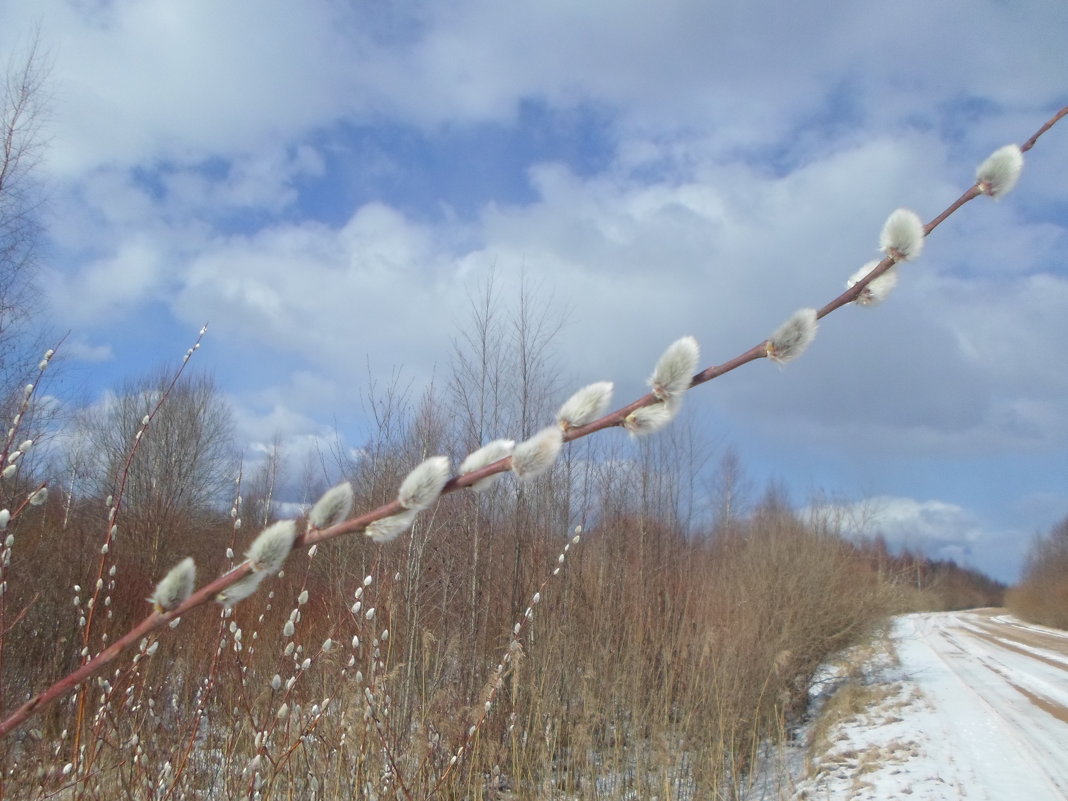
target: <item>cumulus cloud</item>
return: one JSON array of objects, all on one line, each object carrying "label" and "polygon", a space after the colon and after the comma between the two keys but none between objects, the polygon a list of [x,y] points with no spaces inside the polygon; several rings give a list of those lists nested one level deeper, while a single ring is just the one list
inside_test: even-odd
[{"label": "cumulus cloud", "polygon": [[889,496],[875,496],[854,503],[830,504],[805,511],[821,516],[830,516],[839,521],[847,534],[866,538],[881,535],[893,551],[911,550],[932,557],[967,562],[974,549],[990,533],[984,531],[975,515],[957,504],[934,499],[928,500]]},{"label": "cumulus cloud", "polygon": [[77,275],[51,279],[48,284],[52,304],[69,323],[84,324],[152,299],[163,278],[162,258],[157,245],[140,237],[134,237],[120,245],[114,253],[87,263]]}]

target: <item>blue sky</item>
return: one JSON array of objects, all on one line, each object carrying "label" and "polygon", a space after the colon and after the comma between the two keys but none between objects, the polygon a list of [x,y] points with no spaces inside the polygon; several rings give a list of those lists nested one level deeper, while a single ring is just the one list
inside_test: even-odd
[{"label": "blue sky", "polygon": [[[662,3],[447,0],[438,3],[13,0],[0,9],[0,51],[16,58],[37,29],[51,66],[48,155],[41,172],[49,194],[43,280],[53,327],[71,331],[65,355],[89,398],[183,353],[205,321],[211,325],[196,364],[213,372],[235,409],[241,439],[251,454],[277,436],[295,453],[341,434],[358,446],[368,367],[385,381],[396,367],[418,387],[447,364],[472,291],[491,274],[506,297],[525,276],[571,311],[556,341],[561,373],[577,387],[594,380],[615,380],[620,402],[638,394],[660,350],[685,333],[699,338],[705,364],[722,362],[764,338],[798,307],[823,305],[874,252],[883,219],[901,205],[931,219],[972,182],[976,164],[1001,144],[1022,141],[1068,100],[1063,44],[1068,40],[1068,5],[1048,0],[782,4],[671,0]],[[1061,345],[1068,333],[1068,200],[1064,188],[1068,127],[1051,131],[1029,155],[1017,191],[1000,201],[979,198],[936,231],[891,298],[877,309],[846,308],[828,317],[808,354],[784,368],[760,362],[695,391],[687,406],[719,447],[734,445],[753,481],[783,480],[800,503],[820,491],[902,544],[1013,579],[1031,537],[1068,514],[1068,359]]]}]

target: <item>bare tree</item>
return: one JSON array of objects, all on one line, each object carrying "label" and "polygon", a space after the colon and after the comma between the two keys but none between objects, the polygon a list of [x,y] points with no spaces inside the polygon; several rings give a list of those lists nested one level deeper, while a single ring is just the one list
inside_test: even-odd
[{"label": "bare tree", "polygon": [[[126,535],[138,539],[137,551],[155,572],[167,538],[216,512],[229,502],[237,463],[231,412],[209,376],[192,377],[176,385],[142,437],[126,477],[124,499]],[[78,424],[81,460],[74,483],[83,496],[102,498],[115,493],[139,428],[166,388],[169,377],[159,373],[128,383],[120,395],[103,404],[83,412]]]},{"label": "bare tree", "polygon": [[0,219],[0,373],[10,373],[17,339],[14,335],[20,324],[27,320],[35,304],[32,274],[40,231],[38,216],[42,197],[33,175],[40,163],[46,143],[43,134],[45,103],[44,90],[47,74],[36,38],[22,60],[9,64],[0,89]]},{"label": "bare tree", "polygon": [[746,477],[739,453],[734,447],[730,445],[720,458],[716,471],[712,479],[713,525],[715,533],[729,533],[738,519],[746,515],[752,490],[751,483]]}]

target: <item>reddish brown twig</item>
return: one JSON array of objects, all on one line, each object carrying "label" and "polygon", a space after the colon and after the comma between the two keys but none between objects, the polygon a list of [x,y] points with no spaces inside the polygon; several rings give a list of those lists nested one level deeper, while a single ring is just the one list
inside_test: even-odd
[{"label": "reddish brown twig", "polygon": [[[28,718],[66,694],[118,657],[121,652],[144,636],[197,607],[208,603],[221,591],[248,575],[252,571],[248,563],[243,563],[195,592],[182,604],[167,613],[152,613],[132,630],[75,670],[10,713],[0,724],[0,738],[5,737]],[[305,531],[297,537],[294,547],[309,547],[314,544],[363,530],[372,522],[399,513],[403,509],[397,500],[368,512],[325,529]],[[602,429],[622,426],[628,414],[641,407],[655,403],[659,399],[649,393],[587,425],[566,430],[564,437],[568,442],[586,436]],[[750,362],[767,356],[766,339],[721,365],[711,366],[693,376],[691,388],[709,381]],[[894,260],[887,258],[861,280],[820,309],[817,316],[821,318],[856,299],[866,286],[893,266]],[[466,474],[452,478],[445,486],[442,494],[465,488],[486,477],[509,470],[512,460],[508,457]],[[945,210],[925,226],[926,235],[955,211],[981,193],[974,185]],[[1038,138],[1068,114],[1067,107],[1060,110],[1035,133],[1020,149],[1030,150]]]}]

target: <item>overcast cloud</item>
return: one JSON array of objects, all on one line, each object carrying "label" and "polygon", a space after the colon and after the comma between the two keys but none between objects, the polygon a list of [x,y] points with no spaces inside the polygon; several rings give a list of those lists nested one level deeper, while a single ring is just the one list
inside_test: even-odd
[{"label": "overcast cloud", "polygon": [[[522,275],[571,312],[557,342],[562,374],[579,384],[606,378],[635,394],[662,348],[684,333],[698,336],[706,363],[722,362],[760,341],[799,306],[822,306],[875,251],[882,221],[899,205],[930,219],[969,186],[977,164],[996,147],[1026,138],[1068,100],[1064,63],[1068,7],[1062,3],[959,0],[886,4],[674,1],[658,4],[581,2],[306,3],[127,0],[100,2],[9,2],[0,16],[0,47],[16,61],[36,30],[52,65],[45,283],[56,328],[72,329],[70,357],[93,365],[97,390],[181,352],[206,320],[212,329],[198,358],[231,397],[250,453],[277,436],[294,444],[331,437],[335,423],[359,440],[361,387],[401,366],[417,387],[446,365],[472,291],[492,273],[504,297],[514,296]],[[880,503],[887,538],[1013,578],[1029,536],[1068,514],[1068,358],[1065,354],[1068,128],[1059,127],[1038,142],[1015,193],[997,203],[981,197],[937,229],[891,299],[877,309],[847,308],[827,318],[809,354],[784,368],[759,362],[697,391],[694,400],[759,479],[781,478],[801,496],[816,489]]]}]

